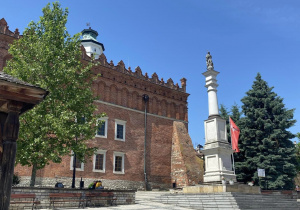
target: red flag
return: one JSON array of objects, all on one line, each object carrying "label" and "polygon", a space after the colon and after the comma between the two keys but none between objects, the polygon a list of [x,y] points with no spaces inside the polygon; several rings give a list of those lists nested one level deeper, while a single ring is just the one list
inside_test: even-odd
[{"label": "red flag", "polygon": [[229,116],[230,123],[231,139],[232,149],[236,152],[240,152],[239,148],[238,147],[238,142],[240,131],[240,130],[231,118]]}]

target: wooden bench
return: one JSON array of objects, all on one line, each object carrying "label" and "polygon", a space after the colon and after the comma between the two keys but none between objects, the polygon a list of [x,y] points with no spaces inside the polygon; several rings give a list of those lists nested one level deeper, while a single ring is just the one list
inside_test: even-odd
[{"label": "wooden bench", "polygon": [[88,205],[93,204],[95,208],[97,200],[98,201],[100,202],[102,201],[106,201],[106,205],[114,205],[116,200],[118,200],[114,197],[114,193],[112,192],[90,192],[85,194],[86,202],[86,206],[90,206]]},{"label": "wooden bench", "polygon": [[30,205],[32,209],[36,208],[36,205],[40,204],[40,201],[36,200],[36,195],[34,194],[11,194],[11,199],[10,204],[25,204],[23,207],[27,207],[26,204],[31,204],[32,205]]},{"label": "wooden bench", "polygon": [[53,209],[55,208],[55,203],[71,203],[78,202],[78,209],[81,205],[83,209],[84,207],[85,209],[85,205],[86,201],[84,197],[83,198],[82,193],[50,193],[49,196],[50,200],[50,204],[49,208],[51,208],[51,204]]}]

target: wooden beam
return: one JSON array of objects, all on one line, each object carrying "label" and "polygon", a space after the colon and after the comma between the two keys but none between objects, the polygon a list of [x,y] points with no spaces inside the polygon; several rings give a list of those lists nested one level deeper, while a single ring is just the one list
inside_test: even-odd
[{"label": "wooden beam", "polygon": [[0,210],[9,210],[10,201],[11,189],[13,177],[16,152],[16,147],[17,149],[16,142],[18,137],[19,129],[19,114],[22,107],[22,103],[11,101],[8,106],[9,111],[4,125],[3,134],[3,149],[2,164],[1,162],[2,167],[2,171],[0,179]]},{"label": "wooden beam", "polygon": [[16,100],[27,103],[32,104],[36,104],[43,100],[42,96],[38,97],[31,96],[18,93],[0,89],[0,98],[10,100]]}]

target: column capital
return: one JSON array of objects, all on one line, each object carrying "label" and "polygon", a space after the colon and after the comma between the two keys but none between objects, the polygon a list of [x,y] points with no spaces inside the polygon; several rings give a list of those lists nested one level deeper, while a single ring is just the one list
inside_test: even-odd
[{"label": "column capital", "polygon": [[7,106],[8,112],[8,116],[7,114],[6,120],[4,124],[3,135],[3,143],[8,142],[16,142],[18,138],[20,122],[19,124],[19,115],[23,106],[23,103],[14,101],[9,101]]},{"label": "column capital", "polygon": [[22,108],[23,108],[23,103],[21,102],[13,101],[9,101],[7,105],[8,113],[11,112],[15,112],[19,114],[20,113]]}]

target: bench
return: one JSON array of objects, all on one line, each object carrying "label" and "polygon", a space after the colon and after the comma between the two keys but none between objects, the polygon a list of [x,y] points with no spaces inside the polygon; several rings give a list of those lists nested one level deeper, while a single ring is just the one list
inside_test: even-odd
[{"label": "bench", "polygon": [[30,205],[32,209],[36,208],[36,205],[40,204],[40,201],[36,200],[36,195],[34,194],[11,194],[11,197],[10,204],[25,204],[23,207],[27,207],[26,204],[31,204],[32,205]]},{"label": "bench", "polygon": [[50,204],[49,208],[51,208],[51,204],[53,209],[55,208],[55,203],[71,203],[78,202],[78,209],[81,205],[83,209],[84,207],[85,209],[85,204],[86,200],[83,198],[82,193],[50,193],[49,196],[50,200]]},{"label": "bench", "polygon": [[102,201],[106,201],[106,205],[114,205],[117,198],[114,197],[114,193],[112,192],[90,192],[85,194],[86,202],[86,206],[90,206],[88,205],[93,204],[95,208],[97,200],[98,201],[100,202]]}]

